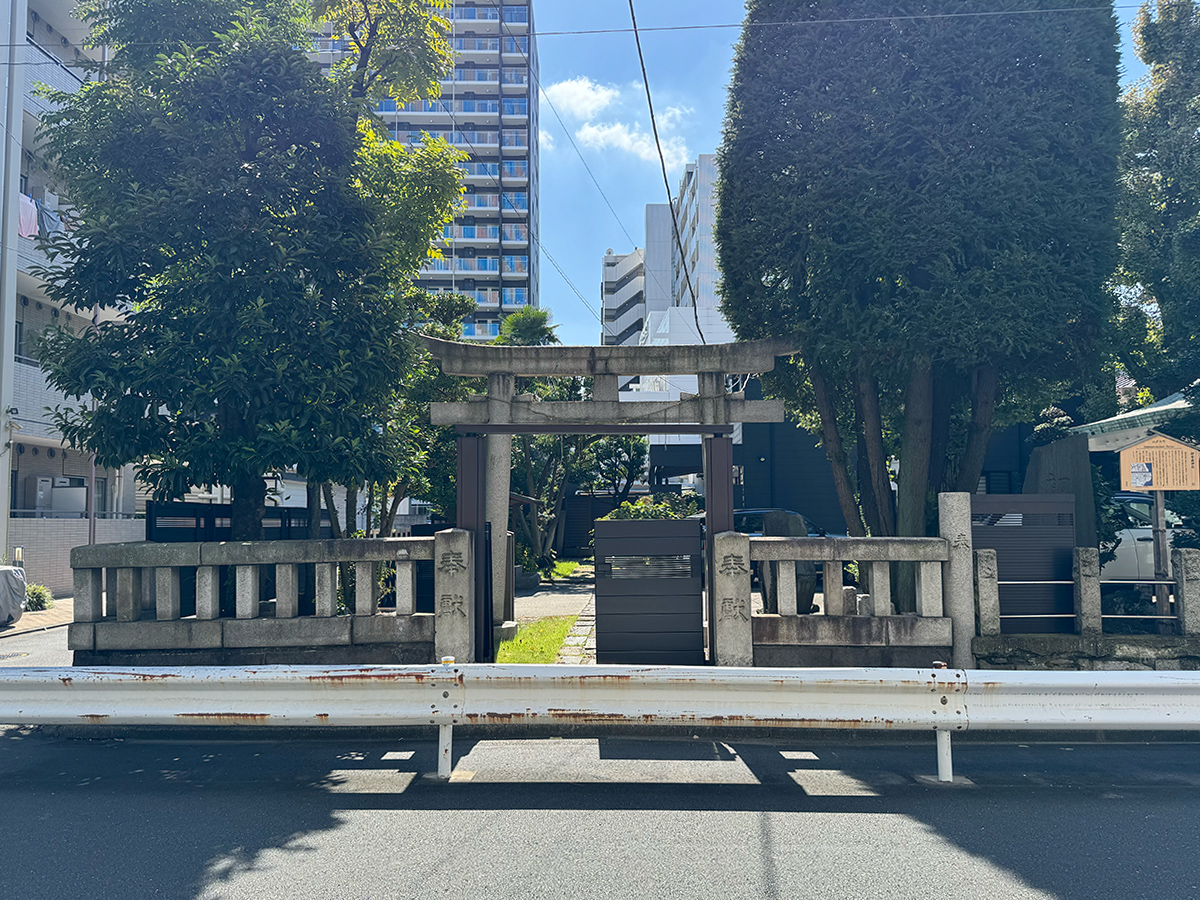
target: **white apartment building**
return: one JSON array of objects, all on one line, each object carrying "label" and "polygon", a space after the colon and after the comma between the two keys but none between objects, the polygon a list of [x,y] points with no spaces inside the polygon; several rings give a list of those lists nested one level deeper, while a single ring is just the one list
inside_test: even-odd
[{"label": "white apartment building", "polygon": [[538,107],[537,48],[530,0],[459,1],[443,13],[452,21],[456,64],[451,78],[443,82],[439,100],[414,102],[400,108],[393,102],[382,103],[378,110],[396,140],[418,143],[423,132],[442,137],[471,157],[464,165],[467,208],[454,224],[445,227],[442,244],[443,259],[432,261],[422,272],[418,283],[426,289],[461,292],[476,299],[476,311],[463,326],[466,339],[490,340],[498,334],[502,315],[538,303]]},{"label": "white apartment building", "polygon": [[65,205],[53,168],[46,161],[35,136],[41,116],[50,109],[46,101],[33,94],[39,82],[67,92],[77,89],[84,74],[71,65],[89,53],[82,47],[86,26],[70,16],[74,0],[17,0],[17,14],[6,25],[4,73],[3,124],[7,136],[3,153],[3,189],[0,252],[0,454],[6,457],[11,477],[0,481],[0,545],[10,561],[21,547],[29,581],[47,584],[58,595],[72,591],[69,549],[82,544],[143,539],[145,522],[134,519],[135,487],[131,466],[118,471],[92,467],[91,456],[66,448],[47,411],[66,399],[51,388],[32,354],[32,337],[52,323],[82,329],[90,326],[90,318],[51,303],[33,269],[50,261],[35,245],[39,230],[60,229],[60,211]]}]

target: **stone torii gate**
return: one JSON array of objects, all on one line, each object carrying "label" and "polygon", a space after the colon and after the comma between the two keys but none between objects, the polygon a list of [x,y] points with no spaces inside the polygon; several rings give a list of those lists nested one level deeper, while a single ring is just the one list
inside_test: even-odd
[{"label": "stone torii gate", "polygon": [[[431,403],[432,424],[456,427],[458,434],[458,527],[474,533],[476,652],[478,662],[492,659],[493,625],[503,621],[508,558],[505,552],[493,552],[490,569],[486,565],[485,533],[489,524],[493,535],[507,536],[513,434],[700,434],[703,438],[707,534],[712,535],[733,529],[732,431],[734,424],[783,422],[784,404],[777,400],[746,401],[743,394],[726,391],[727,374],[760,374],[774,369],[776,357],[792,355],[794,348],[778,340],[709,345],[665,346],[548,346],[530,347],[452,342],[426,337],[425,344],[447,375],[488,378],[488,392],[463,402]],[[622,401],[617,394],[620,376],[698,375],[698,391],[675,401]],[[592,377],[594,399],[587,401],[544,401],[514,392],[516,377]],[[709,628],[710,658],[715,658],[714,630]],[[708,598],[709,622],[713,621],[712,597]],[[708,584],[712,584],[710,539]]]}]

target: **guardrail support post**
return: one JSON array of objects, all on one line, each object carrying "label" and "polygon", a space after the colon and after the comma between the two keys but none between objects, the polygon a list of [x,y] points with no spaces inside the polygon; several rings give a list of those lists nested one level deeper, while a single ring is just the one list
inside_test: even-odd
[{"label": "guardrail support post", "polygon": [[943,567],[943,597],[947,613],[952,620],[953,636],[952,667],[964,669],[976,668],[971,645],[976,632],[971,521],[971,495],[964,492],[938,494],[939,522],[939,536],[948,541],[949,559]]},{"label": "guardrail support post", "polygon": [[451,774],[452,764],[452,739],[453,725],[445,724],[439,726],[439,738],[438,779],[448,780]]},{"label": "guardrail support post", "polygon": [[[713,540],[713,595],[709,608],[715,610],[715,621],[710,621],[709,627],[715,630],[717,653],[716,665],[750,667],[754,665],[753,633],[750,594],[750,539],[748,535],[730,531],[717,534]],[[763,571],[770,567],[764,563]]]},{"label": "guardrail support post", "polygon": [[1200,634],[1200,549],[1188,548],[1182,548],[1172,551],[1172,572],[1175,583],[1175,606],[1180,625],[1180,631],[1182,635]]},{"label": "guardrail support post", "polygon": [[951,742],[951,733],[946,730],[936,730],[937,744],[937,765],[938,769],[937,780],[941,783],[953,783],[952,747]]},{"label": "guardrail support post", "polygon": [[975,587],[976,609],[979,631],[981,635],[1000,635],[1001,627],[997,561],[996,551],[991,549],[975,551],[976,583]]},{"label": "guardrail support post", "polygon": [[1074,606],[1076,618],[1076,632],[1081,635],[1098,635],[1102,633],[1102,616],[1099,550],[1095,547],[1075,547],[1073,553]]}]

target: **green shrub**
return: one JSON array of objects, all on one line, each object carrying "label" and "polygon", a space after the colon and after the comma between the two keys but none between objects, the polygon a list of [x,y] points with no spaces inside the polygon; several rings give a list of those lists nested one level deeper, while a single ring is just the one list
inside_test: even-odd
[{"label": "green shrub", "polygon": [[43,585],[30,583],[26,587],[26,610],[32,612],[43,611],[54,607],[54,598],[50,589]]},{"label": "green shrub", "polygon": [[666,493],[647,495],[635,501],[627,501],[615,510],[602,518],[608,520],[651,519],[682,519],[704,512],[703,499],[696,495],[682,495]]}]

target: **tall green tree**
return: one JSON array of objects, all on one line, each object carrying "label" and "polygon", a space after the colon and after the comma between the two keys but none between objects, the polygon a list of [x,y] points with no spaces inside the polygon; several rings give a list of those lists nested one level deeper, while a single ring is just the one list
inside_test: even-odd
[{"label": "tall green tree", "polygon": [[1124,93],[1125,129],[1121,161],[1121,258],[1117,278],[1124,301],[1120,317],[1124,341],[1117,356],[1136,381],[1158,396],[1174,392],[1200,376],[1200,108],[1200,7],[1192,0],[1160,0],[1142,7],[1132,28],[1138,57],[1149,67],[1149,73]]},{"label": "tall green tree", "polygon": [[[974,490],[1000,403],[1011,403],[1085,371],[1110,312],[1111,296],[1102,289],[1116,259],[1115,201],[1119,128],[1116,27],[1112,14],[1087,0],[897,0],[881,8],[874,0],[750,0],[734,66],[720,166],[717,235],[723,279],[723,308],[741,339],[787,335],[801,352],[769,385],[818,423],[850,533],[925,534],[931,492],[940,489]],[[771,22],[839,21],[782,31]],[[892,456],[901,462],[894,502],[889,469]]]},{"label": "tall green tree", "polygon": [[[359,99],[297,48],[295,6],[249,7],[216,0],[181,5],[173,0],[107,0],[93,8],[94,40],[116,44],[107,80],[91,82],[76,94],[50,94],[58,110],[44,119],[43,135],[75,208],[72,233],[55,243],[56,265],[43,273],[52,299],[89,314],[94,308],[121,307],[126,316],[77,335],[61,329],[46,336],[41,356],[54,387],[81,401],[58,410],[58,425],[71,444],[93,450],[102,466],[136,462],[158,497],[177,497],[193,486],[223,482],[232,488],[234,539],[260,538],[267,473],[294,468],[313,481],[361,485],[394,472],[406,442],[387,420],[390,401],[411,357],[410,336],[416,322],[411,279],[461,200],[457,153],[440,141],[409,149],[382,139]],[[429,70],[425,83],[434,92],[440,71]],[[161,50],[148,59],[143,45]]]}]

